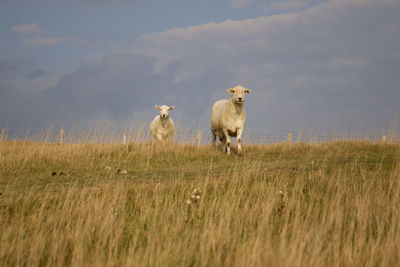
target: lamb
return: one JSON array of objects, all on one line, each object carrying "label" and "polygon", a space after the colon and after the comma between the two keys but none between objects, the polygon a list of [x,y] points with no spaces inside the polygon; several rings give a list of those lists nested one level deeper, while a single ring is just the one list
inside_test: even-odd
[{"label": "lamb", "polygon": [[229,88],[227,92],[232,94],[230,99],[224,99],[216,101],[212,106],[210,126],[213,137],[213,146],[216,147],[216,137],[218,136],[224,147],[224,151],[228,154],[230,154],[230,146],[231,142],[230,137],[237,137],[238,147],[238,155],[243,156],[242,146],[241,145],[242,137],[246,116],[244,105],[245,93],[249,93],[252,91],[240,85],[233,88]]},{"label": "lamb", "polygon": [[160,115],[156,116],[151,123],[149,128],[151,133],[154,138],[161,141],[170,138],[174,135],[175,131],[175,126],[173,121],[169,116],[169,111],[175,108],[173,107],[175,106],[169,106],[171,107],[164,105],[160,106],[156,105],[155,107],[160,111]]}]

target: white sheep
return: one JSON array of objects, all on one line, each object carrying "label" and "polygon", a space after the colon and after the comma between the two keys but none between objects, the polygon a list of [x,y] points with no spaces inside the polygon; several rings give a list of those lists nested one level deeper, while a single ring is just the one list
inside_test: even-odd
[{"label": "white sheep", "polygon": [[245,110],[243,105],[245,97],[245,93],[249,93],[252,91],[239,85],[237,87],[227,89],[228,93],[232,93],[230,99],[225,99],[219,100],[214,103],[212,107],[211,114],[211,119],[210,126],[213,137],[213,143],[214,149],[216,146],[216,137],[218,136],[222,143],[227,154],[230,154],[230,143],[231,145],[230,137],[237,137],[238,147],[238,155],[242,156],[243,155],[241,143],[241,138],[245,123],[246,119],[246,115]]},{"label": "white sheep", "polygon": [[175,128],[173,120],[169,117],[169,111],[175,108],[173,107],[175,106],[169,106],[171,107],[164,105],[160,106],[156,105],[155,107],[160,111],[160,115],[156,116],[151,123],[149,128],[152,135],[156,139],[161,141],[170,138],[174,135],[175,131]]}]

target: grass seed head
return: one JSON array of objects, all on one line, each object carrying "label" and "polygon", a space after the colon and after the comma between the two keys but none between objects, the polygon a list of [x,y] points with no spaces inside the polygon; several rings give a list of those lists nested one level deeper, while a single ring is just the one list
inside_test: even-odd
[{"label": "grass seed head", "polygon": [[195,188],[192,192],[190,198],[185,202],[188,204],[197,203],[197,201],[201,199],[201,189],[199,188]]},{"label": "grass seed head", "polygon": [[275,207],[275,212],[279,214],[281,214],[283,211],[285,207],[284,194],[282,190],[280,190],[279,193],[280,198],[277,202],[276,206]]}]

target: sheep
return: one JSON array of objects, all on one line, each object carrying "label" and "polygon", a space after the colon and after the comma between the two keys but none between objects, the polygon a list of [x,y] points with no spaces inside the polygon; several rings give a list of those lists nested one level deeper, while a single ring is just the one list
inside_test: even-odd
[{"label": "sheep", "polygon": [[151,123],[149,128],[151,133],[154,138],[161,141],[170,138],[174,135],[175,131],[175,126],[173,121],[169,116],[169,111],[175,108],[173,107],[175,106],[169,106],[171,107],[164,105],[160,106],[156,105],[155,107],[160,111],[160,115],[156,116]]},{"label": "sheep", "polygon": [[217,101],[212,105],[210,126],[213,138],[213,147],[216,148],[216,137],[218,136],[224,147],[224,151],[228,154],[230,154],[230,146],[231,142],[230,137],[237,137],[238,147],[238,155],[243,156],[242,146],[241,145],[242,137],[246,116],[244,105],[245,93],[249,93],[252,91],[240,85],[233,88],[229,88],[227,92],[232,94],[230,99],[223,99]]}]

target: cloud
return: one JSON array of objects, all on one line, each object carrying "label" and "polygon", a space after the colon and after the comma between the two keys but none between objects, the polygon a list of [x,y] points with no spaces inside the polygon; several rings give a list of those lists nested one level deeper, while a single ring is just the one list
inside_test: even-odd
[{"label": "cloud", "polygon": [[[26,106],[34,111],[25,113],[26,118],[40,114],[56,114],[66,109],[73,113],[71,120],[93,120],[103,116],[119,120],[129,119],[134,113],[153,115],[155,104],[175,105],[174,116],[181,117],[185,123],[192,124],[203,122],[207,127],[211,105],[215,100],[228,97],[226,88],[241,84],[254,90],[246,99],[247,123],[246,130],[273,133],[283,133],[298,128],[331,129],[335,127],[349,130],[362,126],[377,129],[384,127],[400,112],[398,103],[400,78],[397,73],[400,68],[400,55],[398,51],[400,40],[399,2],[333,0],[301,11],[238,21],[227,21],[173,29],[158,33],[144,35],[128,50],[123,53],[111,53],[103,57],[93,56],[97,64],[79,69],[60,78],[55,85],[30,97],[25,94],[3,94],[0,100],[0,114],[13,114],[12,101],[17,101],[17,106]],[[17,68],[10,65],[3,70],[0,63],[0,77],[9,77]],[[34,69],[26,72],[29,77],[43,77],[40,72],[33,74]]]},{"label": "cloud", "polygon": [[252,0],[230,0],[230,2],[231,6],[237,8],[241,7],[245,7],[249,5],[254,1]]},{"label": "cloud", "polygon": [[270,4],[268,9],[279,10],[288,10],[302,8],[307,6],[313,3],[316,3],[320,1],[316,0],[289,0],[287,1],[280,1],[274,2]]},{"label": "cloud", "polygon": [[99,114],[108,114],[117,118],[127,118],[134,113],[135,110],[144,110],[151,107],[163,98],[163,94],[171,88],[164,88],[163,83],[167,84],[166,78],[159,74],[154,74],[154,59],[144,56],[120,53],[116,53],[105,56],[101,62],[93,66],[88,66],[61,78],[56,86],[46,93],[50,97],[62,107],[72,111],[74,118],[89,119],[95,117]]},{"label": "cloud", "polygon": [[76,38],[69,38],[51,37],[48,37],[44,38],[38,38],[24,39],[22,43],[34,46],[53,46],[61,44],[80,45],[90,45],[90,43],[88,40]]},{"label": "cloud", "polygon": [[25,24],[12,27],[11,30],[14,32],[22,34],[33,34],[40,33],[44,32],[44,29],[40,28],[36,23],[33,23],[29,24]]},{"label": "cloud", "polygon": [[[16,129],[21,126],[28,127],[46,127],[51,120],[65,113],[71,114],[70,122],[82,121],[86,122],[102,118],[128,118],[136,111],[147,107],[150,98],[152,108],[162,93],[162,77],[153,73],[154,60],[143,56],[139,56],[124,54],[112,54],[105,57],[101,64],[85,67],[69,74],[58,77],[54,84],[43,84],[45,79],[49,80],[52,76],[44,70],[37,70],[27,67],[26,62],[6,61],[0,61],[0,124],[3,128],[7,125],[12,129]],[[34,92],[27,90],[41,82],[44,89]]]},{"label": "cloud", "polygon": [[[80,38],[68,37],[59,37],[43,36],[35,37],[27,39],[23,39],[23,43],[28,45],[37,46],[53,46],[62,44],[77,45],[82,45],[86,46],[92,44],[88,40]],[[18,33],[23,34],[37,34],[45,32],[45,30],[41,28],[35,23],[27,24],[12,27],[11,30]]]},{"label": "cloud", "polygon": [[52,73],[40,68],[36,68],[30,61],[26,60],[0,60],[0,90],[4,92],[12,90],[18,92],[29,95],[39,93],[48,89],[56,85],[61,74]]},{"label": "cloud", "polygon": [[95,54],[87,55],[85,58],[85,59],[91,62],[98,62],[98,63],[102,61],[105,55],[103,54],[97,53],[99,54]]},{"label": "cloud", "polygon": [[[393,1],[380,2],[370,1],[349,1],[335,0],[316,5],[303,11],[256,18],[240,21],[228,21],[174,29],[159,33],[144,35],[131,51],[139,51],[157,59],[157,69],[161,72],[172,62],[179,62],[182,70],[176,81],[179,84],[187,84],[189,88],[198,88],[196,82],[205,83],[203,95],[211,101],[218,97],[227,97],[222,93],[225,87],[242,84],[253,89],[253,94],[248,97],[249,124],[266,129],[292,127],[299,127],[306,122],[328,128],[335,123],[341,127],[349,129],[359,122],[364,120],[375,126],[384,121],[380,117],[400,115],[400,108],[393,101],[393,96],[400,97],[400,93],[397,87],[400,81],[399,77],[392,71],[400,66],[398,47],[400,39],[400,20],[396,14],[400,9],[400,3]],[[282,3],[281,8],[294,8],[288,1],[285,7]],[[301,1],[306,6],[312,1]],[[384,99],[390,104],[382,106]],[[197,77],[205,77],[200,82]]]},{"label": "cloud", "polygon": [[363,58],[333,58],[330,63],[331,67],[335,69],[347,69],[345,70],[352,69],[361,70],[365,68],[367,65],[367,60]]},{"label": "cloud", "polygon": [[65,41],[65,39],[64,38],[60,38],[55,37],[51,38],[39,38],[25,39],[24,38],[23,43],[31,45],[56,45],[61,43]]}]

